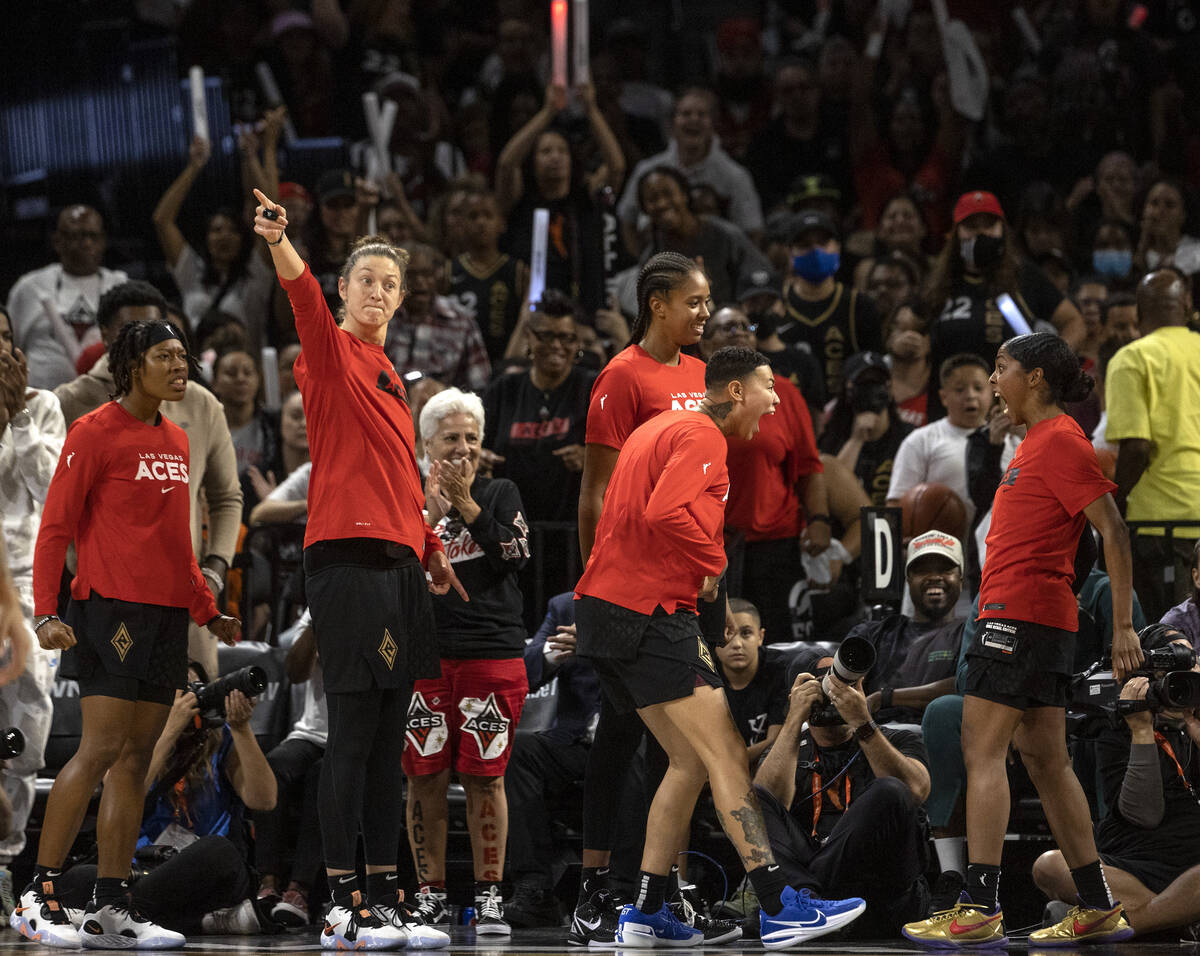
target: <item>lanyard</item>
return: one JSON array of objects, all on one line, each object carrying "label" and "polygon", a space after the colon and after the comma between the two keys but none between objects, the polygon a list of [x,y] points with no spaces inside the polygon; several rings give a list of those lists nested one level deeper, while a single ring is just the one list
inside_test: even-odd
[{"label": "lanyard", "polygon": [[[826,795],[834,808],[843,812],[849,807],[851,799],[851,782],[848,773],[850,766],[857,758],[860,752],[856,752],[829,785],[823,784],[820,768],[820,755],[814,740],[814,757],[811,781],[811,793],[813,809],[812,837],[817,838],[818,825]],[[829,790],[827,788],[836,784],[837,776],[844,775],[844,795],[839,799],[837,789]]]},{"label": "lanyard", "polygon": [[1174,764],[1180,779],[1189,794],[1195,797],[1191,783],[1187,778],[1170,742],[1162,733],[1156,730],[1154,734],[1155,740],[1159,747],[1171,760]]}]

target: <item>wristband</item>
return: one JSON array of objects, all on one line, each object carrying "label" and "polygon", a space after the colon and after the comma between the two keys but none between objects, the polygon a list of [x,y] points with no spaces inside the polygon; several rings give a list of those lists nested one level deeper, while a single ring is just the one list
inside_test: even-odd
[{"label": "wristband", "polygon": [[277,241],[273,242],[269,240],[265,240],[268,246],[277,246],[281,244],[285,236],[285,233],[282,233]]},{"label": "wristband", "polygon": [[893,697],[894,689],[890,687],[885,687],[880,690],[880,710],[886,710],[892,708],[893,704]]},{"label": "wristband", "polygon": [[878,730],[876,723],[872,720],[869,721],[854,730],[855,737],[861,742],[865,742],[874,737]]},{"label": "wristband", "polygon": [[221,575],[213,569],[207,567],[201,566],[200,570],[203,576],[215,585],[218,591],[224,590],[224,581]]},{"label": "wristband", "polygon": [[38,616],[33,622],[33,628],[35,633],[43,626],[50,621],[62,621],[56,614]]}]

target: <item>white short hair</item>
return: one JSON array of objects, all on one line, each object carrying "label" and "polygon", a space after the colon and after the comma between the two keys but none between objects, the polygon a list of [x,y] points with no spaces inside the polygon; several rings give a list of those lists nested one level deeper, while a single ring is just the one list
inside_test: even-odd
[{"label": "white short hair", "polygon": [[462,391],[457,388],[448,388],[432,396],[425,405],[420,415],[419,423],[421,435],[426,439],[432,438],[437,431],[442,420],[448,416],[456,414],[464,414],[475,418],[481,439],[485,424],[484,409],[480,398],[476,393]]}]

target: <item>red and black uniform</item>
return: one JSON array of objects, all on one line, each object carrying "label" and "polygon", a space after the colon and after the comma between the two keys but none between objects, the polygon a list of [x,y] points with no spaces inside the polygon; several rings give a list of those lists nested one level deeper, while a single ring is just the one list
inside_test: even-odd
[{"label": "red and black uniform", "polygon": [[[731,549],[731,595],[748,599],[759,609],[768,642],[792,640],[789,594],[796,581],[804,577],[798,539],[806,524],[798,489],[800,478],[823,471],[809,413],[801,393],[787,379],[777,378],[774,386],[780,402],[773,415],[762,416],[758,433],[751,441],[735,437],[727,438],[730,494],[726,512],[726,527],[740,535],[741,547]],[[741,574],[733,574],[739,552]]]},{"label": "red and black uniform", "polygon": [[35,615],[54,614],[68,544],[76,542],[79,570],[71,584],[72,605],[67,619],[77,631],[78,644],[63,655],[64,674],[80,677],[82,694],[90,693],[86,679],[106,673],[173,690],[186,682],[186,615],[203,625],[219,615],[218,609],[200,571],[191,546],[188,483],[189,444],[184,430],[160,415],[155,426],[139,421],[117,402],[110,402],[77,420],[70,429],[48,492],[34,556]]},{"label": "red and black uniform", "polygon": [[[1093,446],[1070,415],[1061,414],[1034,425],[1018,447],[995,494],[979,601],[980,633],[967,655],[973,659],[967,678],[967,692],[994,699],[988,688],[1000,695],[1031,698],[1048,705],[1061,706],[1057,684],[1063,683],[1074,659],[1074,635],[1078,628],[1077,601],[1071,588],[1076,550],[1087,523],[1083,510],[1099,498],[1116,490],[1116,486],[1103,476]],[[1005,676],[982,662],[1012,665],[1013,672]],[[1051,700],[1021,688],[1049,691],[1055,685]],[[986,669],[993,679],[984,679]]]}]

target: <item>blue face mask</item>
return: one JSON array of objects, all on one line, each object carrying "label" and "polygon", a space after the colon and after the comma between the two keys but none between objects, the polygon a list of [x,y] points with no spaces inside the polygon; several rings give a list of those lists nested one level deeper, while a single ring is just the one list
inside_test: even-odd
[{"label": "blue face mask", "polygon": [[1093,251],[1092,262],[1093,271],[1098,275],[1119,278],[1127,276],[1132,268],[1132,250],[1106,249]]},{"label": "blue face mask", "polygon": [[813,283],[822,282],[836,273],[840,265],[840,252],[828,252],[818,247],[814,247],[804,254],[793,256],[792,261],[792,268],[793,274]]}]

